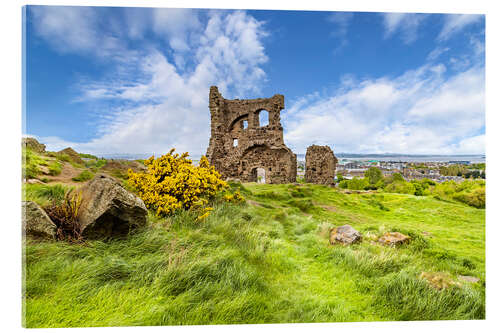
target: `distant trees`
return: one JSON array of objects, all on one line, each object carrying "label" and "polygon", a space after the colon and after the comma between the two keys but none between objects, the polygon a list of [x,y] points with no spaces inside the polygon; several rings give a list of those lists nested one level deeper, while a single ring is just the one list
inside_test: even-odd
[{"label": "distant trees", "polygon": [[371,167],[364,172],[364,177],[368,179],[369,183],[373,185],[376,184],[383,179],[383,175],[380,169],[376,167]]},{"label": "distant trees", "polygon": [[405,181],[403,177],[400,173],[394,173],[392,176],[392,181],[395,182],[403,182]]}]

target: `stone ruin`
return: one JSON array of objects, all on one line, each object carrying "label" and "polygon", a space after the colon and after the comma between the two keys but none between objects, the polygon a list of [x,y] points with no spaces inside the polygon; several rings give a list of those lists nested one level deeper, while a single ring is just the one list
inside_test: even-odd
[{"label": "stone ruin", "polygon": [[329,146],[323,146],[313,145],[308,147],[306,153],[305,176],[305,180],[307,183],[311,183],[329,185],[333,185],[336,167],[338,161],[333,152]]},{"label": "stone ruin", "polygon": [[[208,160],[225,179],[238,179],[243,182],[263,182],[271,184],[291,183],[296,181],[297,169],[296,155],[284,144],[283,131],[280,121],[280,113],[284,106],[284,96],[277,94],[270,98],[247,99],[243,100],[229,100],[222,97],[216,86],[211,86],[209,96],[209,107],[211,115],[211,136],[207,153]],[[268,114],[268,124],[261,124],[259,118],[264,114]]]}]

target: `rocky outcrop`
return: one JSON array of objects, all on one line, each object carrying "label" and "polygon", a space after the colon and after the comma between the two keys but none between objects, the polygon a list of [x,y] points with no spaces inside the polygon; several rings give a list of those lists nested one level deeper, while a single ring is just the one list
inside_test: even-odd
[{"label": "rocky outcrop", "polygon": [[338,161],[333,152],[329,146],[323,146],[313,145],[308,147],[306,152],[305,173],[305,182],[310,183],[328,185],[333,185],[334,181],[336,166]]},{"label": "rocky outcrop", "polygon": [[112,160],[107,160],[105,165],[101,168],[103,169],[101,170],[110,171],[118,170],[122,172],[127,173],[128,169],[130,169],[134,172],[136,173],[141,172],[146,172],[148,168],[144,165],[136,161],[125,160],[121,159],[110,159]]},{"label": "rocky outcrop", "polygon": [[34,138],[28,137],[24,137],[26,138],[22,138],[22,146],[23,148],[27,148],[38,153],[44,153],[46,148],[46,146],[45,145],[40,143]]},{"label": "rocky outcrop", "polygon": [[379,238],[379,243],[390,246],[394,247],[397,246],[407,243],[410,241],[410,237],[398,232],[388,232]]},{"label": "rocky outcrop", "polygon": [[83,164],[84,164],[84,162],[83,160],[77,152],[70,147],[68,147],[56,153],[63,155],[67,155],[74,163]]},{"label": "rocky outcrop", "polygon": [[81,235],[85,238],[93,239],[100,238],[104,238],[127,235],[131,230],[144,226],[147,219],[147,210],[142,200],[138,197],[124,189],[116,180],[109,176],[102,174],[98,174],[88,183],[80,188],[82,200],[78,215],[78,220],[80,227]]},{"label": "rocky outcrop", "polygon": [[348,245],[361,241],[361,235],[359,232],[349,225],[345,225],[339,227],[333,228],[330,232],[330,244],[336,244],[338,243]]},{"label": "rocky outcrop", "polygon": [[52,239],[56,239],[57,230],[56,226],[45,212],[39,205],[34,202],[30,201],[22,201],[22,222],[24,234],[38,238]]}]

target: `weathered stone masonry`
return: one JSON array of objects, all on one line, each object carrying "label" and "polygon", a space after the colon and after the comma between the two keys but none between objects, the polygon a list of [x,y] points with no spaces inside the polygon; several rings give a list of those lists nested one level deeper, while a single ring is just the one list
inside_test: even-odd
[{"label": "weathered stone masonry", "polygon": [[329,146],[324,146],[312,145],[307,148],[306,155],[305,182],[312,183],[330,185],[334,184],[334,180],[336,165],[338,161],[333,152]]},{"label": "weathered stone masonry", "polygon": [[[211,116],[211,136],[207,153],[208,160],[224,178],[235,178],[245,182],[257,182],[257,168],[265,169],[265,183],[290,183],[296,181],[297,168],[296,155],[284,144],[283,135],[283,129],[280,122],[280,113],[284,106],[284,96],[277,94],[270,98],[263,98],[243,100],[228,100],[223,98],[217,87],[211,86],[209,97],[209,105]],[[267,110],[269,117],[269,123],[263,127],[259,122],[259,113]]]}]

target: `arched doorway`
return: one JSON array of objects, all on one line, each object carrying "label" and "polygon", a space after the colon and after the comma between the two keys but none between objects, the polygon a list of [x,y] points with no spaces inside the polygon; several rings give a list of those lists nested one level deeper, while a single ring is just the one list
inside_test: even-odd
[{"label": "arched doorway", "polygon": [[251,182],[256,182],[261,184],[265,184],[266,182],[266,172],[264,168],[261,168],[260,167],[252,169],[251,174]]}]

